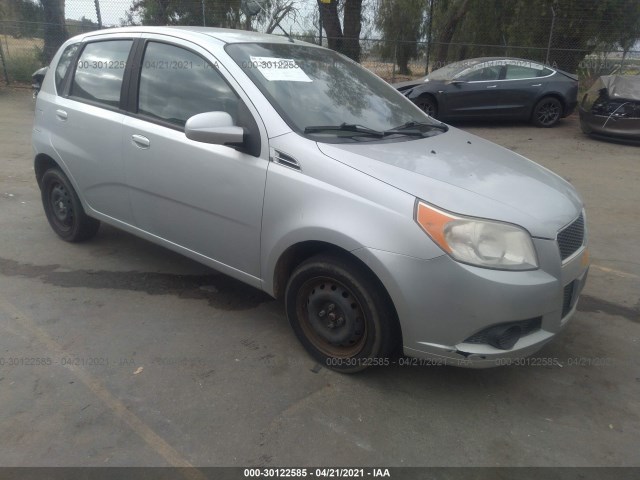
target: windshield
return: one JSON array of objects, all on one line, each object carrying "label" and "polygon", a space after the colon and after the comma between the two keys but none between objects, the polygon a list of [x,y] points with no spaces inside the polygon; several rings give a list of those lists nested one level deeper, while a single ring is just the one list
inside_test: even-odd
[{"label": "windshield", "polygon": [[[293,130],[303,134],[353,138],[378,137],[371,131],[382,132],[410,124],[420,124],[422,129],[439,128],[441,124],[422,113],[390,85],[357,64],[330,50],[295,44],[255,44],[243,43],[227,45],[226,51],[246,73],[268,99]],[[336,128],[321,128],[331,126]]]},{"label": "windshield", "polygon": [[455,78],[457,74],[465,70],[466,69],[478,64],[481,63],[481,59],[473,59],[469,60],[465,60],[452,63],[430,73],[426,78],[430,80],[451,80]]}]

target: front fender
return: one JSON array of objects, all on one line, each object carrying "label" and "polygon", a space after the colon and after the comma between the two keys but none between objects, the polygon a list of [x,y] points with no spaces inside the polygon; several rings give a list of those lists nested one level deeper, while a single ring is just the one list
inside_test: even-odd
[{"label": "front fender", "polygon": [[347,251],[370,248],[426,259],[442,255],[442,250],[434,244],[415,222],[413,218],[415,196],[409,194],[322,153],[312,141],[294,139],[276,147],[299,161],[301,169],[295,170],[273,162],[269,166],[264,202],[261,242],[261,275],[264,291],[274,294],[274,273],[280,258],[290,247],[305,242],[322,242]]}]

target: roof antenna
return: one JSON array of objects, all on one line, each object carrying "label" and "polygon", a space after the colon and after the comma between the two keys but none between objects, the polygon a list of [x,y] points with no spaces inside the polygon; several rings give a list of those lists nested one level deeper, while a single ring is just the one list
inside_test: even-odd
[{"label": "roof antenna", "polygon": [[286,31],[280,24],[279,21],[276,21],[276,25],[283,31],[284,35],[288,38],[289,42],[294,43],[294,40]]},{"label": "roof antenna", "polygon": [[[241,9],[245,15],[250,16],[256,16],[261,10],[265,15],[269,15],[268,14],[263,5],[267,0],[241,0]],[[280,24],[280,20],[276,20],[276,26],[281,30],[291,43],[294,43],[294,39],[286,31]]]}]

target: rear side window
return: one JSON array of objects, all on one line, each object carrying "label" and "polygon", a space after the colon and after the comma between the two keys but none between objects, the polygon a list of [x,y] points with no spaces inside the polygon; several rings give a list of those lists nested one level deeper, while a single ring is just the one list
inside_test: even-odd
[{"label": "rear side window", "polygon": [[509,80],[526,79],[530,79],[534,78],[548,76],[553,72],[547,68],[535,68],[518,65],[509,64],[506,68],[506,72],[505,79]]},{"label": "rear side window", "polygon": [[510,80],[534,78],[538,75],[539,70],[536,70],[532,68],[516,65],[507,65],[507,67],[505,79]]},{"label": "rear side window", "polygon": [[226,111],[236,122],[240,100],[215,68],[202,57],[186,49],[158,42],[149,42],[146,47],[141,69],[138,102],[138,113],[180,126],[184,126],[188,118],[199,113],[214,111]]},{"label": "rear side window", "polygon": [[119,107],[121,88],[127,60],[133,41],[129,40],[114,40],[90,43],[86,45],[78,61],[71,90],[70,95],[113,107]]},{"label": "rear side window", "polygon": [[68,46],[64,51],[61,56],[59,61],[56,67],[55,74],[55,78],[56,90],[58,94],[62,93],[63,86],[65,77],[71,63],[80,45],[81,44],[74,44]]}]

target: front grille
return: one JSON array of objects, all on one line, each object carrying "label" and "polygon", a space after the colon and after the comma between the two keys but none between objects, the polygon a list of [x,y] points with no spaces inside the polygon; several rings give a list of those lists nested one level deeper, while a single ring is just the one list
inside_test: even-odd
[{"label": "front grille", "polygon": [[640,102],[634,102],[623,100],[619,100],[602,99],[594,103],[592,107],[591,112],[595,115],[611,117],[615,119],[618,118],[640,118]]},{"label": "front grille", "polygon": [[583,214],[579,214],[581,215],[572,223],[559,232],[557,238],[557,242],[559,247],[561,258],[563,261],[577,251],[584,243],[584,235],[585,231]]},{"label": "front grille", "polygon": [[575,280],[564,287],[563,294],[563,302],[562,313],[561,317],[564,318],[571,310],[573,306],[572,302],[574,290]]},{"label": "front grille", "polygon": [[541,328],[541,317],[534,318],[521,321],[511,322],[491,326],[480,331],[465,340],[464,343],[481,344],[489,344],[489,337],[491,330],[497,326],[506,327],[519,326],[521,330],[520,338],[533,333]]}]

